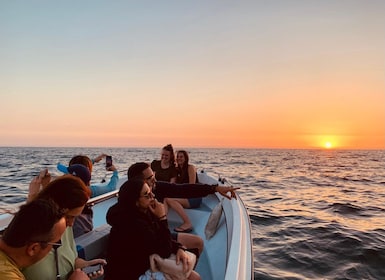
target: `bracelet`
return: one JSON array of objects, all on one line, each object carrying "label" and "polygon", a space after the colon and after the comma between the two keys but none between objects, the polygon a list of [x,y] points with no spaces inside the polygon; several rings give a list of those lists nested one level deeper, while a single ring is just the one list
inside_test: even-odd
[{"label": "bracelet", "polygon": [[167,215],[162,215],[164,216],[159,217],[159,220],[161,220],[167,217]]}]

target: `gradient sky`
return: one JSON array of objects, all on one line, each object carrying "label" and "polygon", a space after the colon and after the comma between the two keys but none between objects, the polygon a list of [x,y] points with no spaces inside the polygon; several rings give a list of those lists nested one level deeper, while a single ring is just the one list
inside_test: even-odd
[{"label": "gradient sky", "polygon": [[0,146],[75,146],[98,147],[161,147],[168,143],[178,147],[310,148],[324,147],[328,141],[331,147],[354,149],[385,149],[385,0],[325,0],[181,1],[13,1],[0,0]]}]

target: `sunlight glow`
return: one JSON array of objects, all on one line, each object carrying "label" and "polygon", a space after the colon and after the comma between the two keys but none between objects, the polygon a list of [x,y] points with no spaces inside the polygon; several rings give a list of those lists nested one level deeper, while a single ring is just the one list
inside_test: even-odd
[{"label": "sunlight glow", "polygon": [[341,146],[341,140],[339,136],[331,134],[327,134],[329,135],[318,135],[316,143],[317,141],[318,145],[318,148],[329,149],[337,149],[342,147],[343,149],[343,146]]},{"label": "sunlight glow", "polygon": [[327,149],[333,148],[332,147],[332,143],[328,141],[324,143],[324,147]]}]

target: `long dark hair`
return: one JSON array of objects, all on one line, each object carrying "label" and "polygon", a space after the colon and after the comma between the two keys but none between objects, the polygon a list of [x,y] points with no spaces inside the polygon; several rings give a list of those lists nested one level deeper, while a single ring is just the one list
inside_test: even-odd
[{"label": "long dark hair", "polygon": [[188,177],[188,176],[189,156],[186,150],[178,150],[176,154],[182,153],[184,155],[185,161],[183,165],[184,166],[179,166],[179,164],[178,163],[177,170],[177,174],[178,172],[177,179],[177,183],[185,183]]},{"label": "long dark hair", "polygon": [[120,204],[126,208],[135,209],[137,200],[140,198],[142,188],[143,188],[144,183],[144,179],[135,177],[137,178],[130,179],[125,182],[121,187],[119,191],[118,202],[118,204]]}]

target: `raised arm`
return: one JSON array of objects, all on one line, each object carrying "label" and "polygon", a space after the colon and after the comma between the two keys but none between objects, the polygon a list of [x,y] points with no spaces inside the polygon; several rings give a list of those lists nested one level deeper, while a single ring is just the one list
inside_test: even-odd
[{"label": "raised arm", "polygon": [[28,202],[32,201],[43,188],[46,187],[51,180],[51,176],[47,168],[42,170],[41,170],[38,176],[34,176],[29,185],[29,189],[27,201]]}]

